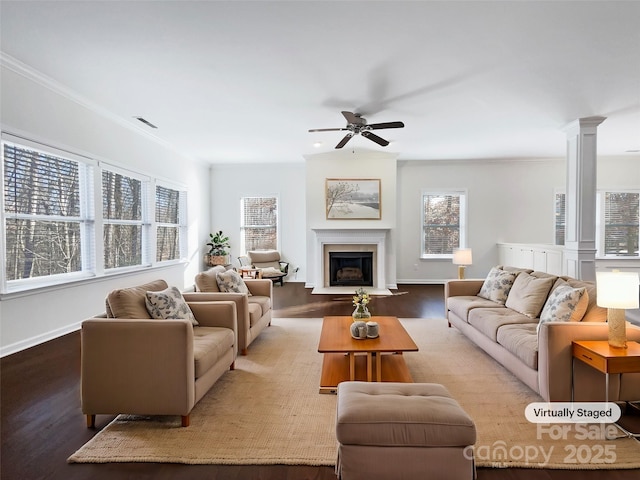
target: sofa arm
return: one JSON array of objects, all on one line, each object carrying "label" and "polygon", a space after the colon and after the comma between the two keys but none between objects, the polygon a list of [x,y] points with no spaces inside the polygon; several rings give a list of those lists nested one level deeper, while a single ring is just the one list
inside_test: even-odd
[{"label": "sofa arm", "polygon": [[189,306],[200,326],[207,327],[222,327],[232,329],[237,335],[237,310],[235,301],[209,301],[205,302],[188,302]]},{"label": "sofa arm", "polygon": [[193,326],[189,320],[113,319],[92,318],[83,322],[81,329],[81,396],[83,413],[90,415],[127,413],[132,414],[163,414],[188,415],[195,402],[195,382],[193,344]]},{"label": "sofa arm", "polygon": [[[601,322],[546,322],[541,324],[538,336],[538,348],[539,352],[538,361],[539,387],[541,396],[547,401],[571,401],[572,366],[572,341],[585,340],[608,340],[608,324]],[[598,398],[604,397],[604,385],[603,374],[581,362],[576,362],[574,383],[576,390],[576,401]],[[617,401],[619,394],[620,380],[618,375],[611,375],[609,399]],[[627,323],[627,336],[629,340],[640,341],[640,328]]]},{"label": "sofa arm", "polygon": [[245,283],[252,295],[261,296],[272,298],[273,286],[273,282],[269,279],[245,279]]},{"label": "sofa arm", "polygon": [[445,299],[454,296],[475,296],[479,293],[484,282],[484,280],[470,279],[461,279],[457,280],[450,280],[445,283]]}]

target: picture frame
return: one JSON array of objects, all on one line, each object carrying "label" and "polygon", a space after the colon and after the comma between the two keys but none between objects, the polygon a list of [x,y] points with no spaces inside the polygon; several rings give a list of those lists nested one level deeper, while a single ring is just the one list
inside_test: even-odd
[{"label": "picture frame", "polygon": [[381,183],[380,179],[349,179],[327,178],[325,184],[325,198],[326,218],[333,220],[381,220]]}]

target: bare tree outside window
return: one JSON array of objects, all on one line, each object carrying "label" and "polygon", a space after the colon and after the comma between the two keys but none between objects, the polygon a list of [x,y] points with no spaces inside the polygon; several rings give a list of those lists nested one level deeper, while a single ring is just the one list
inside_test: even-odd
[{"label": "bare tree outside window", "polygon": [[241,200],[241,251],[245,253],[252,250],[278,250],[278,203],[276,197],[243,197]]},{"label": "bare tree outside window", "polygon": [[180,240],[181,222],[180,216],[182,197],[186,192],[161,186],[156,186],[156,250],[156,261],[162,261],[177,260],[181,258],[181,244]]},{"label": "bare tree outside window", "polygon": [[3,143],[4,166],[5,238],[6,277],[8,281],[75,272],[82,270],[81,245],[80,185],[80,166],[77,162],[8,143]]},{"label": "bare tree outside window", "polygon": [[139,265],[142,265],[142,237],[143,233],[142,212],[142,181],[110,171],[104,170],[102,174],[103,216],[104,268],[107,269]]},{"label": "bare tree outside window", "polygon": [[423,194],[423,231],[422,256],[433,256],[452,255],[454,249],[461,247],[463,242],[462,234],[464,217],[462,213],[463,209],[464,195],[460,193],[440,193],[435,192]]}]

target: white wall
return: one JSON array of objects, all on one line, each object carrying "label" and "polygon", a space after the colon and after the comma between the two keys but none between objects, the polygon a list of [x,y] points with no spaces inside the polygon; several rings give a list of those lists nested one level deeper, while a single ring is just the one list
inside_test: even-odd
[{"label": "white wall", "polygon": [[216,165],[211,168],[211,182],[210,197],[212,214],[211,219],[211,232],[221,230],[230,237],[231,253],[234,263],[238,256],[247,254],[240,251],[240,198],[247,196],[276,196],[279,200],[279,222],[280,234],[279,239],[281,258],[290,263],[290,272],[299,267],[299,273],[287,277],[287,281],[304,281],[306,273],[306,257],[304,227],[306,223],[305,200],[305,166],[301,163],[276,163],[267,165],[262,164]]},{"label": "white wall", "polygon": [[[457,270],[450,260],[420,260],[421,221],[420,214],[420,199],[422,190],[430,188],[462,188],[468,191],[468,225],[467,246],[473,249],[473,265],[467,268],[467,278],[483,278],[492,266],[498,262],[497,242],[550,244],[554,242],[554,194],[557,189],[565,189],[566,164],[564,159],[547,159],[543,160],[474,160],[454,162],[400,162],[398,170],[398,236],[399,240],[397,263],[399,283],[421,283],[427,281],[439,281],[456,276]],[[640,157],[636,156],[598,158],[598,188],[640,188]]]},{"label": "white wall", "polygon": [[33,140],[128,168],[135,171],[186,185],[188,189],[188,263],[141,273],[97,279],[56,288],[50,288],[27,293],[3,295],[0,301],[0,353],[4,355],[77,329],[82,320],[104,310],[104,297],[113,288],[139,284],[157,278],[164,278],[171,284],[184,288],[192,285],[195,274],[201,269],[204,246],[202,242],[209,230],[209,204],[207,200],[209,187],[208,167],[194,162],[163,146],[146,135],[128,128],[87,105],[74,100],[55,84],[30,72],[3,66],[1,73],[1,121],[3,131],[23,135]]},{"label": "white wall", "polygon": [[[315,233],[311,230],[315,228],[340,229],[390,229],[386,243],[386,266],[385,270],[387,286],[396,286],[396,243],[397,175],[396,154],[362,149],[344,149],[325,153],[306,155],[306,209],[307,213],[306,236],[308,274],[306,278],[308,287],[315,286],[308,282],[317,277],[312,270],[315,264]],[[326,218],[325,187],[327,178],[362,179],[381,179],[381,220],[338,220]]]}]

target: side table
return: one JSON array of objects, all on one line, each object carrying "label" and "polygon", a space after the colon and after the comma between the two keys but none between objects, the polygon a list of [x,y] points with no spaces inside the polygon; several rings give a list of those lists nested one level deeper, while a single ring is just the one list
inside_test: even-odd
[{"label": "side table", "polygon": [[[578,360],[605,374],[605,403],[609,401],[609,374],[632,373],[640,373],[640,343],[633,341],[627,342],[627,348],[619,348],[611,347],[606,340],[602,341],[572,341],[572,368],[571,397],[572,403],[574,400],[574,369],[575,361]],[[635,434],[626,430],[616,423],[616,425],[628,436],[639,438],[640,434]]]}]

